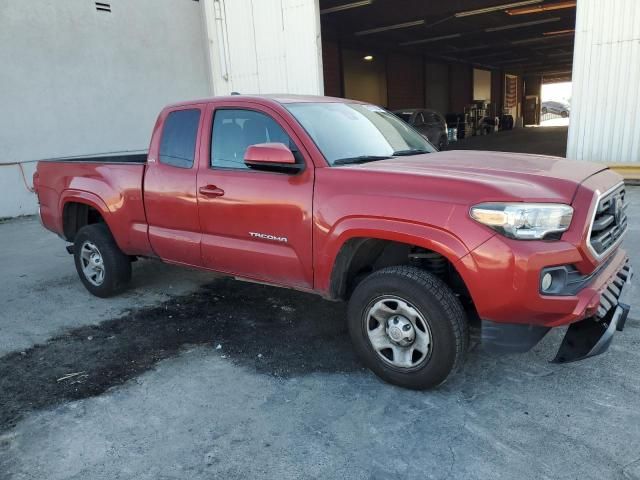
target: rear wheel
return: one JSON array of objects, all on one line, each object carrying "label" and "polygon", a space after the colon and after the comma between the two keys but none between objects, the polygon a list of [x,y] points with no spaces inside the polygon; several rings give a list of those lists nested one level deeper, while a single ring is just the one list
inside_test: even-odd
[{"label": "rear wheel", "polygon": [[561,113],[561,117],[563,118],[567,118],[568,116],[568,112],[566,111],[562,111]]},{"label": "rear wheel", "polygon": [[542,114],[544,115],[548,113],[548,111],[546,107],[543,107],[541,111]]},{"label": "rear wheel", "polygon": [[89,292],[99,297],[110,297],[124,290],[131,279],[131,263],[129,257],[122,252],[117,245],[107,226],[102,223],[83,226],[76,234],[74,242],[74,257],[76,269],[82,282]]},{"label": "rear wheel", "polygon": [[385,381],[407,388],[416,389],[431,388],[443,383],[462,363],[468,344],[468,329],[464,311],[458,299],[442,280],[426,271],[414,267],[398,266],[379,270],[364,279],[356,288],[349,302],[348,314],[349,330],[355,349],[365,365]]}]

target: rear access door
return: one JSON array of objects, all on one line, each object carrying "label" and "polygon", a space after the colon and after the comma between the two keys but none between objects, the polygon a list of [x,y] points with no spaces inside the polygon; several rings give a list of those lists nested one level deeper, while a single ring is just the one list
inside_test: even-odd
[{"label": "rear access door", "polygon": [[[197,208],[196,183],[200,138],[206,103],[178,107],[162,113],[153,135],[144,182],[144,198],[150,243],[155,254],[164,260],[177,263],[199,266],[201,262],[200,245],[201,235]],[[161,133],[156,130],[162,128]]]}]

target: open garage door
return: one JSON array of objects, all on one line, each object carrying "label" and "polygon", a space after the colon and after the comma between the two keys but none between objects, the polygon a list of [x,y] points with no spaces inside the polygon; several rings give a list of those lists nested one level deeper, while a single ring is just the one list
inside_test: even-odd
[{"label": "open garage door", "polygon": [[[380,104],[391,110],[431,109],[442,115],[449,127],[456,126],[455,138],[448,132],[450,141],[477,136],[486,136],[500,130],[540,124],[542,117],[542,83],[571,80],[576,16],[576,1],[552,0],[497,1],[477,0],[463,0],[444,2],[405,1],[381,0],[350,1],[344,0],[320,0],[325,94],[358,99]],[[566,127],[561,147],[554,146],[553,153],[566,149]]]}]

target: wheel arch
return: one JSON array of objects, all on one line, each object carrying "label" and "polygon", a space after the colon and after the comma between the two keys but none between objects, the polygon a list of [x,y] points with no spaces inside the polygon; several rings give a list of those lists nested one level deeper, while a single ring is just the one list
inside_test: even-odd
[{"label": "wheel arch", "polygon": [[364,228],[343,228],[328,248],[329,251],[325,257],[329,259],[325,282],[320,288],[324,288],[329,299],[348,299],[349,290],[353,288],[353,281],[361,267],[371,266],[373,270],[399,264],[409,264],[409,254],[418,252],[425,253],[433,252],[434,257],[440,257],[450,265],[456,273],[462,279],[455,266],[458,260],[467,254],[468,250],[462,241],[450,233],[431,226],[384,220],[388,227],[384,230],[375,230]]},{"label": "wheel arch", "polygon": [[67,190],[61,196],[60,202],[61,222],[61,230],[62,234],[67,241],[73,242],[76,234],[83,226],[96,223],[103,223],[111,230],[108,220],[109,216],[109,212],[103,201],[96,195],[88,192]]}]

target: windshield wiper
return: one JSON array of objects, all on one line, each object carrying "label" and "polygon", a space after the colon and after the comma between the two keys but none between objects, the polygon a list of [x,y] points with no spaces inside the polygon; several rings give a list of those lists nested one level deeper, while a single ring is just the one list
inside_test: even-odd
[{"label": "windshield wiper", "polygon": [[333,162],[333,165],[339,165],[354,164],[365,163],[374,161],[390,159],[392,157],[388,156],[363,155],[362,156],[350,157],[338,159]]},{"label": "windshield wiper", "polygon": [[408,156],[421,154],[430,153],[429,151],[422,149],[408,149],[406,150],[401,150],[393,152],[392,156]]}]

